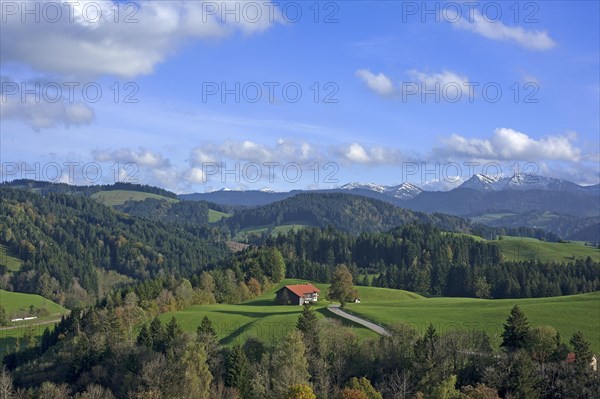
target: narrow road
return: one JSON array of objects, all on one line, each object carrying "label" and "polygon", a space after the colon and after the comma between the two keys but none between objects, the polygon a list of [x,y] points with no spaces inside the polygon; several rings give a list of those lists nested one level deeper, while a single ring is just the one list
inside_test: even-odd
[{"label": "narrow road", "polygon": [[30,323],[18,325],[14,325],[0,328],[0,331],[16,329],[23,328],[30,326],[34,326],[32,327],[38,326],[55,323],[57,323],[61,321],[60,317],[59,319],[50,320],[37,322],[38,323]]},{"label": "narrow road", "polygon": [[339,304],[332,304],[327,307],[328,310],[337,315],[345,319],[349,320],[353,322],[361,325],[381,335],[388,336],[391,334],[387,330],[380,326],[367,320],[360,318],[345,312],[341,309]]}]

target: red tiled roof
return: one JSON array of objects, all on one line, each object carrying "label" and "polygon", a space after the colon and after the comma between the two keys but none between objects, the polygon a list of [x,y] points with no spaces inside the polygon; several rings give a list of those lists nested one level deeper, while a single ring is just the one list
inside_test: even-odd
[{"label": "red tiled roof", "polygon": [[305,283],[307,284],[291,285],[290,285],[284,287],[288,289],[300,297],[301,297],[307,294],[318,293],[320,292],[320,290],[312,285],[313,284]]}]

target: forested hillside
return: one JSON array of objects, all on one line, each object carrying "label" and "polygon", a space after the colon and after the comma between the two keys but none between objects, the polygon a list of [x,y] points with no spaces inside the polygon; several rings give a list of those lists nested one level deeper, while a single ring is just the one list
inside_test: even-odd
[{"label": "forested hillside", "polygon": [[304,193],[287,199],[257,208],[242,210],[237,212],[225,221],[234,232],[247,226],[277,225],[301,222],[305,224],[323,227],[331,226],[341,231],[357,234],[363,232],[385,231],[400,225],[411,223],[432,223],[441,228],[454,231],[473,232],[482,227],[457,217],[440,214],[429,215],[421,212],[414,212],[400,208],[385,202],[365,197],[339,193],[316,193],[312,194]]},{"label": "forested hillside", "polygon": [[[270,240],[270,244],[277,246],[288,259],[288,277],[313,279],[319,281],[327,281],[334,266],[343,262],[353,268],[355,276],[363,275],[360,284],[408,290],[431,295],[495,298],[539,297],[575,294],[600,290],[600,264],[591,259],[574,261],[567,264],[530,261],[526,262],[511,262],[504,260],[499,247],[490,243],[478,241],[466,236],[445,233],[430,225],[409,225],[384,233],[363,233],[357,236],[341,233],[332,229],[305,229],[278,236]],[[376,274],[372,282],[365,275]]]},{"label": "forested hillside", "polygon": [[8,284],[16,290],[39,293],[46,297],[70,304],[86,303],[99,294],[99,273],[110,271],[136,280],[161,275],[186,276],[205,269],[228,254],[223,242],[210,242],[174,225],[126,215],[115,211],[85,197],[68,194],[49,194],[45,196],[21,190],[0,188],[0,241],[23,260],[22,268],[10,277]]}]

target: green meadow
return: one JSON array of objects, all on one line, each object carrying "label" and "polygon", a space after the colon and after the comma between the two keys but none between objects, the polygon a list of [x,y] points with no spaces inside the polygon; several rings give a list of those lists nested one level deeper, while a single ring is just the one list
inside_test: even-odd
[{"label": "green meadow", "polygon": [[0,264],[3,264],[7,266],[8,270],[12,272],[17,271],[20,269],[22,262],[21,260],[9,253],[8,249],[4,245],[0,244]]},{"label": "green meadow", "polygon": [[52,328],[54,324],[52,321],[60,319],[61,316],[68,313],[68,310],[57,304],[49,300],[38,295],[6,291],[0,289],[0,303],[6,311],[8,318],[15,317],[21,317],[28,313],[31,305],[36,309],[46,309],[45,315],[33,320],[10,322],[7,327],[0,328],[0,355],[14,347],[18,339],[22,339],[27,334],[35,338],[39,338],[47,326]]},{"label": "green meadow", "polygon": [[578,259],[585,259],[589,256],[596,262],[600,262],[600,249],[584,245],[584,243],[576,241],[570,242],[546,242],[538,240],[534,238],[521,237],[503,236],[502,240],[489,241],[500,248],[505,259],[514,261],[537,260],[545,262],[569,262]]},{"label": "green meadow", "polygon": [[[302,310],[301,306],[283,306],[275,304],[275,291],[284,285],[301,283],[305,281],[287,279],[259,297],[240,304],[221,304],[192,306],[180,311],[161,314],[160,319],[166,323],[171,317],[175,317],[185,331],[193,335],[203,317],[207,316],[214,325],[221,343],[225,345],[231,345],[242,342],[249,337],[258,337],[267,343],[273,343],[294,329],[299,315]],[[330,304],[325,298],[327,292],[328,284],[313,284],[322,291],[318,303],[312,306],[320,318],[335,316],[325,308]],[[376,337],[375,333],[361,326],[349,322],[343,321],[346,326],[353,329],[360,337]]]},{"label": "green meadow", "polygon": [[218,211],[209,208],[208,213],[208,219],[209,223],[215,223],[225,218],[227,218],[232,216],[231,214]]},{"label": "green meadow", "polygon": [[[586,294],[560,297],[520,299],[496,299],[488,300],[469,298],[416,298],[416,300],[397,300],[381,298],[375,299],[368,296],[361,297],[362,304],[347,304],[347,310],[356,315],[385,326],[400,323],[407,323],[417,328],[419,332],[424,332],[430,322],[442,332],[459,329],[466,330],[484,330],[489,334],[493,343],[499,344],[503,325],[512,307],[517,304],[524,311],[532,326],[549,325],[557,329],[566,342],[575,331],[582,330],[596,354],[600,352],[600,292]],[[360,295],[366,290],[359,286]]]},{"label": "green meadow", "polygon": [[109,190],[105,191],[98,191],[90,196],[107,206],[115,206],[122,205],[128,201],[143,201],[148,198],[160,200],[165,200],[169,202],[178,202],[177,199],[167,197],[151,193],[142,192],[125,190]]}]

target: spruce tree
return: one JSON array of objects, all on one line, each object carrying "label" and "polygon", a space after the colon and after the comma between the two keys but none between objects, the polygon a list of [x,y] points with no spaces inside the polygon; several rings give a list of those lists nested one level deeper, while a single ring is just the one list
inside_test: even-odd
[{"label": "spruce tree", "polygon": [[147,326],[146,324],[143,324],[138,335],[137,340],[137,344],[151,348],[153,345],[153,341]]},{"label": "spruce tree", "polygon": [[245,397],[248,391],[249,371],[249,363],[245,353],[240,345],[235,345],[229,352],[227,358],[225,376],[225,382],[229,387],[233,387],[238,389],[242,397]]},{"label": "spruce tree", "polygon": [[531,341],[531,331],[529,327],[527,318],[516,304],[512,309],[509,317],[507,318],[507,322],[504,326],[504,331],[502,335],[503,340],[501,346],[510,352],[520,349],[528,349]]},{"label": "spruce tree", "polygon": [[578,370],[582,371],[590,369],[590,365],[592,354],[589,343],[585,338],[582,332],[578,331],[573,334],[570,340],[570,344],[572,345],[575,356],[575,363]]}]

